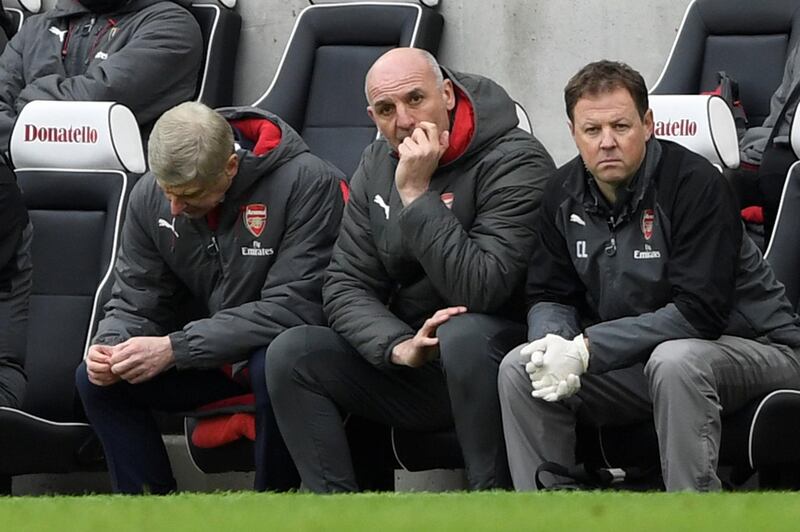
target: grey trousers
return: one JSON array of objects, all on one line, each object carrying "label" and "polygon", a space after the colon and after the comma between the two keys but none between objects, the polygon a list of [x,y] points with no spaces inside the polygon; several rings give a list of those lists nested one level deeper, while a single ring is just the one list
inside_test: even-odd
[{"label": "grey trousers", "polygon": [[[501,363],[498,383],[507,453],[514,487],[518,490],[535,490],[534,473],[542,462],[551,461],[566,465],[575,464],[575,427],[578,420],[600,427],[628,424],[654,418],[658,438],[663,478],[668,491],[689,490],[703,491],[720,490],[721,483],[717,473],[722,415],[732,413],[754,399],[776,389],[800,387],[800,354],[789,347],[723,335],[719,340],[686,339],[667,341],[656,347],[646,364],[597,375],[588,374],[581,377],[581,389],[576,395],[561,402],[550,403],[531,397],[532,386],[519,356],[520,346],[511,351]],[[553,476],[541,475],[544,482],[553,481]]]}]

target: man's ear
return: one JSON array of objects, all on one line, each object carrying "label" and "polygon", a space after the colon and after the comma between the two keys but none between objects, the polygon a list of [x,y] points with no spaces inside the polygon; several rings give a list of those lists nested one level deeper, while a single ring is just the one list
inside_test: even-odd
[{"label": "man's ear", "polygon": [[648,109],[645,114],[643,119],[643,123],[646,131],[646,139],[644,140],[649,140],[652,136],[654,132],[654,119],[652,109]]},{"label": "man's ear", "polygon": [[229,180],[231,180],[237,174],[239,165],[239,158],[238,156],[234,151],[226,162],[225,173]]},{"label": "man's ear", "polygon": [[447,111],[451,111],[455,106],[456,101],[455,96],[454,88],[451,79],[444,79],[442,85],[442,93],[443,99],[445,103]]},{"label": "man's ear", "polygon": [[372,106],[367,105],[367,113],[369,117],[373,122],[373,123],[377,123],[375,118],[374,113]]},{"label": "man's ear", "polygon": [[573,138],[575,137],[575,130],[573,122],[570,120],[567,121],[567,122],[570,133]]}]

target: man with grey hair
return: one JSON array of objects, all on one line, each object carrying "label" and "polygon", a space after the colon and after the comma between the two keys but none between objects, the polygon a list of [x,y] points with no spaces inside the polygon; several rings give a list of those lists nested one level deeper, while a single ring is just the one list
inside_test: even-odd
[{"label": "man with grey hair", "polygon": [[501,87],[486,78],[442,70],[430,53],[402,47],[385,53],[370,68],[366,78],[367,111],[383,136],[366,149],[352,180],[352,191],[323,290],[324,306],[331,328],[302,326],[283,333],[267,350],[267,378],[277,419],[305,485],[315,492],[358,490],[341,414],[349,412],[378,423],[418,431],[457,430],[471,489],[485,489],[509,485],[495,380],[503,350],[524,339],[523,282],[533,239],[532,228],[545,178],[555,169],[550,156],[536,139],[519,128],[514,102]]},{"label": "man with grey hair", "polygon": [[[76,373],[77,386],[87,414],[103,444],[115,492],[164,494],[177,488],[152,410],[185,411],[253,391],[256,402],[256,488],[282,490],[298,486],[297,475],[275,424],[264,379],[264,350],[281,331],[298,325],[324,323],[320,293],[323,274],[340,221],[343,204],[341,174],[330,165],[311,154],[297,133],[278,117],[261,110],[245,108],[215,111],[192,101],[171,109],[156,122],[147,148],[151,171],[136,184],[128,206],[112,295],[85,360]],[[194,319],[181,324],[181,310],[188,307]]]}]

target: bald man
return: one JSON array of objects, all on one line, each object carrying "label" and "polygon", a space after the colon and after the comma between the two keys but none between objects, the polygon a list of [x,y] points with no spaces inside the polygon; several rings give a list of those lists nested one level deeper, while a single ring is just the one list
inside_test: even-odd
[{"label": "bald man", "polygon": [[367,74],[365,86],[369,115],[383,136],[366,149],[351,182],[351,194],[323,289],[323,300],[330,327],[301,326],[282,333],[268,348],[266,373],[278,422],[305,485],[315,493],[358,490],[342,419],[348,413],[407,430],[434,431],[456,428],[471,489],[487,489],[509,485],[502,435],[496,380],[503,349],[525,339],[523,289],[528,254],[532,251],[534,218],[546,178],[554,169],[553,161],[538,140],[518,128],[514,103],[500,86],[480,76],[454,73],[440,67],[432,55],[417,49],[395,49],[378,58]]}]

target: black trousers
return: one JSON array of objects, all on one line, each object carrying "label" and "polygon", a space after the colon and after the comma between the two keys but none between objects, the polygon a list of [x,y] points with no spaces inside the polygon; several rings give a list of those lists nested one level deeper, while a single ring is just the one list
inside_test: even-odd
[{"label": "black trousers", "polygon": [[[222,399],[248,393],[251,389],[230,379],[220,370],[170,370],[146,382],[134,385],[123,381],[110,386],[97,386],[89,382],[84,362],[76,369],[76,384],[87,415],[103,446],[114,491],[118,493],[142,493],[163,494],[177,489],[160,431],[152,414],[153,409],[169,412],[185,412]],[[251,386],[256,398],[256,432],[255,453],[256,473],[255,488],[259,490],[284,490],[299,487],[299,477],[277,428],[264,379],[264,348],[252,354],[249,364]]]},{"label": "black trousers", "polygon": [[369,363],[339,335],[329,328],[309,326],[293,328],[281,334],[268,348],[266,367],[267,384],[278,423],[305,486],[315,492],[355,491],[359,489],[343,423],[343,414],[349,413],[377,422],[408,430],[437,431],[455,427],[462,450],[471,489],[485,489],[510,486],[497,390],[497,376],[499,363],[507,351],[525,339],[525,326],[495,317],[477,314],[465,314],[451,319],[438,329],[441,358],[417,369],[404,367],[379,368]]},{"label": "black trousers", "polygon": [[777,215],[784,184],[790,167],[797,159],[790,146],[781,144],[771,146],[764,152],[761,165],[757,169],[741,168],[733,170],[726,170],[725,174],[733,188],[742,208],[752,205],[759,205],[763,206],[765,248],[771,238]]},{"label": "black trousers", "polygon": [[773,145],[764,152],[758,175],[759,190],[762,196],[765,222],[764,226],[765,232],[765,244],[770,241],[776,220],[781,197],[789,168],[797,159],[791,147],[787,145]]}]

